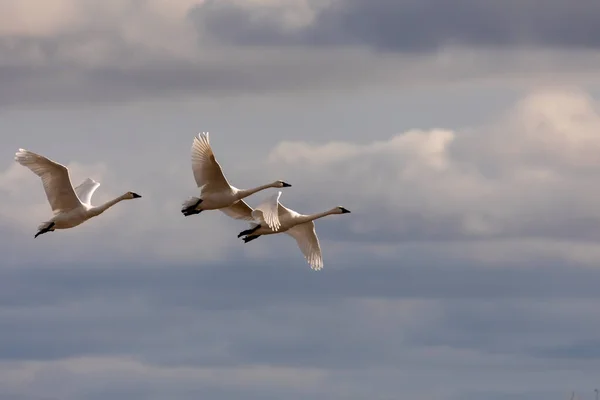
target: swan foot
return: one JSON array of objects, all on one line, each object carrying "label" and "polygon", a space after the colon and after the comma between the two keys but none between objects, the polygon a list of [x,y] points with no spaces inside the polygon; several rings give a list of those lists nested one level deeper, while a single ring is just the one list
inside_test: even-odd
[{"label": "swan foot", "polygon": [[35,234],[34,238],[36,238],[40,235],[54,230],[52,229],[55,225],[55,223],[53,221],[52,223],[48,225],[49,226],[45,228],[40,230]]},{"label": "swan foot", "polygon": [[262,235],[249,235],[243,238],[245,244],[251,241],[260,237]]},{"label": "swan foot", "polygon": [[239,238],[243,236],[250,235],[260,228],[261,226],[262,225],[257,225],[256,227],[246,230],[243,231],[239,233],[237,237]]}]

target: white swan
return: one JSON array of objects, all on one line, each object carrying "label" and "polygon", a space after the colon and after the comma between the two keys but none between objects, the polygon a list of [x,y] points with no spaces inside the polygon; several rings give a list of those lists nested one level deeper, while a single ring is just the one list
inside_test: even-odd
[{"label": "white swan", "polygon": [[[251,220],[251,216],[242,212],[243,208],[236,207],[236,202],[259,191],[271,188],[291,187],[291,185],[280,180],[250,189],[239,189],[230,185],[224,175],[220,166],[215,157],[209,142],[209,132],[202,132],[195,137],[191,149],[191,158],[193,174],[197,185],[200,189],[200,197],[192,197],[183,203],[181,211],[184,216],[194,215],[206,210],[219,210],[232,218]],[[277,213],[271,223],[277,223]]]},{"label": "white swan", "polygon": [[[328,215],[349,213],[351,212],[343,207],[337,207],[321,213],[306,215],[300,214],[283,206],[279,201],[281,194],[281,190],[268,198],[258,206],[254,210],[241,200],[239,205],[237,205],[238,212],[245,215],[254,221],[250,224],[251,228],[240,233],[237,238],[244,236],[242,239],[246,243],[263,235],[282,233],[286,233],[294,238],[310,266],[314,270],[319,270],[323,268],[323,263],[321,250],[318,238],[316,234],[314,220],[324,217]],[[270,227],[269,220],[274,212],[276,209],[279,217],[279,226],[275,229]]]},{"label": "white swan", "polygon": [[15,156],[15,161],[28,168],[41,178],[47,198],[54,214],[53,218],[39,225],[35,238],[42,234],[59,229],[66,229],[75,227],[89,219],[98,215],[119,202],[142,197],[136,193],[128,192],[100,206],[91,206],[91,199],[94,192],[101,184],[87,177],[79,186],[73,188],[71,183],[68,170],[66,167],[47,158],[27,150],[19,149]]}]

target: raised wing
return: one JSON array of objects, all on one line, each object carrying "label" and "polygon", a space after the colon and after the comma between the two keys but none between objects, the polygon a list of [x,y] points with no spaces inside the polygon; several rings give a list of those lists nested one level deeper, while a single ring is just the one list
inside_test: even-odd
[{"label": "raised wing", "polygon": [[301,215],[295,211],[288,208],[287,208],[280,203],[278,205],[278,212],[279,220],[284,222],[285,223],[292,220],[297,217]]},{"label": "raised wing", "polygon": [[90,178],[86,178],[81,184],[74,188],[76,194],[80,201],[84,204],[91,205],[91,199],[93,195],[96,190],[100,185],[100,183]]},{"label": "raised wing", "polygon": [[255,208],[252,212],[252,215],[256,221],[264,221],[273,231],[277,231],[281,226],[279,218],[279,199],[282,193],[283,192],[279,191],[278,192],[269,197]]},{"label": "raised wing", "polygon": [[61,212],[69,211],[82,205],[74,190],[71,183],[68,171],[66,167],[47,158],[24,149],[19,149],[15,156],[15,160],[22,165],[28,168],[41,178],[47,198],[55,215]]},{"label": "raised wing", "polygon": [[199,134],[194,139],[191,150],[191,158],[193,174],[198,187],[202,188],[202,192],[210,192],[215,191],[226,190],[231,187],[223,174],[222,170],[219,164],[216,160],[209,142],[209,135],[207,131]]},{"label": "raised wing", "polygon": [[230,206],[218,209],[230,217],[236,219],[251,221],[254,220],[252,213],[253,211],[251,207],[243,200],[239,200]]},{"label": "raised wing", "polygon": [[314,222],[311,221],[296,225],[285,232],[286,233],[295,238],[299,247],[310,266],[312,270],[319,270],[323,268],[323,263],[321,250],[318,238],[316,234]]}]

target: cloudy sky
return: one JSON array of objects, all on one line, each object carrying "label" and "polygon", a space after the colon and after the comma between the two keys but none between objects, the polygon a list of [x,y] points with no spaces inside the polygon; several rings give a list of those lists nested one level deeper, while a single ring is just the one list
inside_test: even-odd
[{"label": "cloudy sky", "polygon": [[[0,400],[135,400],[142,399],[289,400],[320,399],[343,400],[528,400],[567,399],[574,390],[583,399],[593,399],[600,366],[600,70],[600,2],[593,0],[175,0],[0,0]],[[282,234],[244,244],[235,236],[247,225],[215,211],[184,219],[179,210],[183,200],[197,194],[188,157],[194,134],[210,130],[212,146],[232,184],[247,188],[282,178],[294,187],[283,189],[282,204],[306,214],[342,205],[353,214],[327,217],[316,224],[324,255],[324,270],[311,271],[292,238]],[[12,160],[20,146],[70,166],[75,184],[90,176],[102,183],[93,199],[97,204],[131,189],[144,198],[122,204],[73,230],[53,232],[33,240],[37,225],[51,215],[39,178]],[[254,206],[270,192],[248,198]]]}]

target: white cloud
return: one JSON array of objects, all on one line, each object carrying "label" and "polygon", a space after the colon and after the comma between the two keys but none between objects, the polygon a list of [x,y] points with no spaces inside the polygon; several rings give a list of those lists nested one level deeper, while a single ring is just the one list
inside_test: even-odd
[{"label": "white cloud", "polygon": [[129,357],[84,357],[64,359],[52,361],[10,362],[0,363],[0,383],[4,393],[19,393],[23,395],[69,399],[77,398],[77,394],[88,395],[98,387],[97,382],[101,382],[102,386],[113,385],[119,386],[126,382],[150,385],[154,382],[161,382],[168,388],[183,387],[185,393],[185,388],[196,387],[200,384],[234,385],[248,388],[266,386],[270,388],[305,389],[316,386],[326,378],[326,372],[318,369],[260,365],[245,365],[234,367],[165,367],[146,364]]},{"label": "white cloud", "polygon": [[192,217],[184,218],[179,211],[182,202],[187,196],[196,194],[195,186],[188,173],[181,176],[190,186],[187,192],[175,193],[161,189],[162,182],[171,183],[175,180],[169,170],[160,176],[153,175],[151,185],[136,178],[136,171],[130,171],[130,176],[116,172],[104,163],[86,164],[78,162],[66,162],[74,186],[89,176],[101,183],[92,200],[92,204],[101,204],[129,190],[139,193],[143,198],[116,205],[101,215],[71,229],[55,231],[35,239],[33,251],[30,246],[38,224],[53,217],[40,178],[24,167],[15,163],[0,173],[0,196],[3,206],[0,212],[0,224],[10,236],[4,243],[4,261],[8,264],[46,263],[91,261],[97,259],[124,258],[150,262],[158,260],[177,262],[196,260],[201,263],[223,259],[232,245],[239,245],[234,221],[219,212],[207,213]]},{"label": "white cloud", "polygon": [[[484,264],[520,260],[529,262],[539,256],[593,265],[600,256],[593,245],[600,234],[600,191],[596,189],[600,170],[597,154],[600,149],[600,117],[595,100],[579,90],[560,88],[535,91],[515,104],[513,108],[482,126],[456,130],[438,128],[429,130],[413,129],[382,141],[314,143],[300,142],[281,142],[270,152],[265,165],[253,164],[248,168],[238,168],[223,152],[224,168],[234,184],[243,188],[282,177],[294,186],[284,191],[281,202],[300,212],[311,213],[342,205],[354,212],[348,216],[333,216],[317,224],[326,260],[345,259],[349,241],[358,254],[365,249],[395,258],[401,250],[425,255],[433,242],[437,253],[456,258],[467,256]],[[181,201],[196,193],[187,158],[173,155],[168,168],[158,164],[148,169],[145,156],[131,155],[135,159],[127,173],[117,173],[102,163],[88,165],[72,164],[74,181],[90,175],[102,182],[95,201],[103,201],[126,190],[133,190],[143,195],[141,200],[118,206],[101,217],[72,230],[49,234],[36,242],[36,251],[26,253],[27,260],[38,259],[53,248],[55,256],[74,261],[99,254],[147,261],[195,262],[199,265],[240,255],[256,260],[272,258],[274,246],[294,257],[299,254],[295,243],[286,237],[270,239],[244,246],[235,235],[247,226],[241,221],[234,221],[217,211],[186,218],[179,213]],[[5,205],[1,221],[20,237],[32,235],[35,226],[50,215],[39,179],[25,168],[13,164],[0,177],[0,189]],[[76,251],[56,246],[65,240],[78,244]],[[260,202],[267,193],[255,195],[247,201],[253,206]],[[20,239],[14,248],[23,249],[26,243]]]},{"label": "white cloud", "polygon": [[[578,90],[548,89],[534,92],[515,105],[511,110],[488,125],[459,131],[436,129],[427,131],[413,130],[394,136],[387,141],[362,144],[285,142],[278,145],[269,155],[269,163],[281,170],[302,189],[301,193],[305,208],[309,203],[312,210],[297,210],[303,212],[343,205],[355,212],[344,222],[356,237],[394,243],[416,240],[503,240],[510,239],[553,240],[569,242],[592,240],[600,234],[600,212],[597,206],[600,198],[597,182],[600,175],[600,115],[595,101]],[[281,200],[285,205],[294,199],[286,193]]]}]

